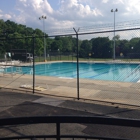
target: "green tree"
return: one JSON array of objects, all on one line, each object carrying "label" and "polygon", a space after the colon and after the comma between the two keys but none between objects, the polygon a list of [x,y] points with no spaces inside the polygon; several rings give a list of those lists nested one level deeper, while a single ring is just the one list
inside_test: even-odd
[{"label": "green tree", "polygon": [[[132,52],[135,53],[140,53],[140,38],[139,40],[134,46]],[[131,49],[132,49],[132,48],[131,47]]]},{"label": "green tree", "polygon": [[111,57],[112,53],[111,55],[111,49],[112,51],[111,47],[111,43],[108,37],[97,37],[99,38],[95,38],[91,40],[92,44],[92,53],[95,55],[92,57],[101,58],[107,58]]},{"label": "green tree", "polygon": [[61,37],[62,45],[62,52],[71,52],[72,50],[73,44],[71,35],[70,37]]},{"label": "green tree", "polygon": [[121,52],[124,56],[127,56],[127,54],[129,51],[129,41],[124,39],[122,40],[120,40],[116,49],[118,49],[118,51],[116,51],[116,56],[120,56]]},{"label": "green tree", "polygon": [[89,57],[89,53],[91,53],[91,47],[92,49],[91,44],[91,42],[87,40],[83,40],[80,46],[79,56],[84,58],[85,57]]},{"label": "green tree", "polygon": [[[132,50],[131,50],[133,46],[133,52],[135,51],[136,52],[136,50],[139,50],[139,47],[138,44],[139,44],[140,38],[136,37],[131,39],[132,39],[129,41],[129,51],[132,52]],[[138,48],[136,49],[136,48]]]}]

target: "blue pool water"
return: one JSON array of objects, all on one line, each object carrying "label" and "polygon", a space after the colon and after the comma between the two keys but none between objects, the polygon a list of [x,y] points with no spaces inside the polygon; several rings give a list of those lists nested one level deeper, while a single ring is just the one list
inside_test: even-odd
[{"label": "blue pool water", "polygon": [[[140,65],[136,64],[115,64],[97,63],[80,63],[79,66],[79,78],[89,79],[106,80],[116,81],[131,82],[137,82],[139,79],[140,81]],[[58,63],[55,63],[39,64],[35,66],[35,75],[50,76],[63,77],[72,78],[76,78],[77,76],[77,64],[73,62],[62,62]],[[23,73],[27,74],[31,74],[31,67],[22,67],[22,69]],[[15,71],[15,68],[14,69]]]}]

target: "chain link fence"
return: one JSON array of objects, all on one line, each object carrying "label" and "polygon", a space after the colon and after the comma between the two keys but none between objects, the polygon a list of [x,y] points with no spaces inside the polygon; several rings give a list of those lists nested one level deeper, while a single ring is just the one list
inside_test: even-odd
[{"label": "chain link fence", "polygon": [[[125,104],[131,105],[140,106],[140,60],[140,36],[139,38],[140,29],[129,29],[121,30],[115,30],[116,35],[114,37],[114,31],[109,31],[91,32],[87,33],[79,32],[69,35],[61,36],[61,35],[46,37],[46,36],[32,36],[24,38],[11,38],[1,39],[2,43],[1,44],[7,48],[7,52],[4,53],[0,52],[0,88],[7,88],[33,92],[33,93],[38,92],[44,94],[81,99],[102,102]],[[43,39],[46,38],[46,46],[40,42],[39,38]]]}]

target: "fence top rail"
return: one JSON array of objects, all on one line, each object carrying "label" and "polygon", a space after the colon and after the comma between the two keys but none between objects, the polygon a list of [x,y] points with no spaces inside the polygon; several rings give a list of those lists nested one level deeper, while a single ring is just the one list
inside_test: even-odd
[{"label": "fence top rail", "polygon": [[8,118],[4,118],[0,119],[0,126],[12,125],[25,124],[30,124],[47,123],[85,123],[94,124],[111,125],[121,126],[134,127],[140,127],[140,120],[136,119],[132,119],[116,118],[107,117],[93,116],[62,116],[34,116],[32,117],[20,117]]}]

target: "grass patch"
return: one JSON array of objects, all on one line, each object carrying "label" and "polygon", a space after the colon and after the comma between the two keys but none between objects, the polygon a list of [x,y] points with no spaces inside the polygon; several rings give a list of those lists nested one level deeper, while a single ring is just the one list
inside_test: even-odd
[{"label": "grass patch", "polygon": [[[52,56],[46,57],[47,61],[77,61],[77,58],[75,56],[69,55],[66,56],[64,55],[59,56],[61,55],[57,56],[59,55],[55,56]],[[79,58],[79,61],[111,61],[114,59],[110,58]],[[116,58],[116,60],[118,60],[128,62],[139,62],[140,60],[140,59],[131,59],[127,58],[119,59]],[[35,62],[44,62],[44,57],[36,57],[35,60]]]}]

